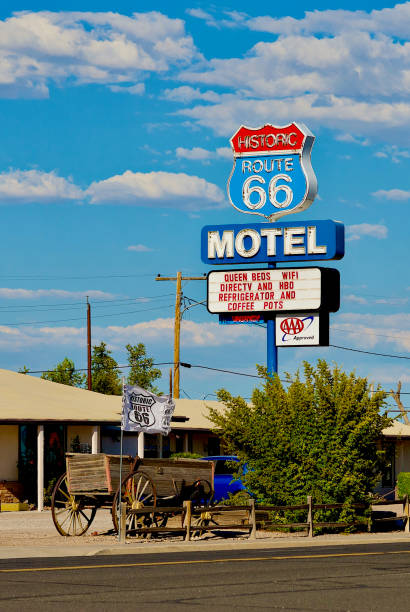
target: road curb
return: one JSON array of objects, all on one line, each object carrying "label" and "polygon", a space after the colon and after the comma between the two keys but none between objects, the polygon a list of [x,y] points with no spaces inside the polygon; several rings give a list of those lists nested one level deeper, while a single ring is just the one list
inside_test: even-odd
[{"label": "road curb", "polygon": [[406,536],[401,533],[384,535],[375,534],[340,536],[318,536],[313,539],[302,537],[295,538],[291,540],[287,538],[276,538],[250,540],[213,542],[207,541],[197,541],[172,543],[158,542],[129,542],[112,546],[108,546],[80,544],[75,546],[0,547],[0,559],[14,559],[55,557],[94,557],[120,555],[150,555],[154,554],[216,551],[277,550],[300,548],[336,547],[338,546],[406,543],[410,544],[410,536]]}]

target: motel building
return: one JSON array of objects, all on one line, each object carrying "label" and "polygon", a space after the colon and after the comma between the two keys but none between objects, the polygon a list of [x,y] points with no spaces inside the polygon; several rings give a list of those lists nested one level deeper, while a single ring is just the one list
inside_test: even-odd
[{"label": "motel building", "polygon": [[[65,452],[72,452],[120,454],[120,429],[122,401],[120,396],[109,396],[76,388],[5,370],[0,371],[0,510],[19,509],[24,501],[35,504],[38,510],[43,510],[43,491],[65,471]],[[208,406],[218,407],[218,402],[205,400],[175,399],[176,407],[171,423],[172,429],[168,437],[144,434],[144,457],[167,457],[176,452],[192,452],[205,456],[221,454],[219,437],[212,433],[212,425],[206,417]],[[384,431],[380,446],[387,450],[390,460],[389,467],[385,471],[377,491],[384,493],[393,490],[398,474],[402,471],[410,471],[410,426],[396,422]],[[136,456],[138,444],[136,433],[124,433],[123,453]]]},{"label": "motel building", "polygon": [[[43,490],[65,471],[65,452],[73,452],[120,454],[120,429],[122,402],[121,396],[110,396],[51,382],[31,376],[0,369],[0,510],[18,509],[24,500],[35,504],[39,510],[43,510]],[[211,432],[211,424],[206,417],[207,405],[218,406],[217,402],[199,400],[175,399],[176,406],[172,421],[171,433],[166,437],[144,434],[144,457],[167,457],[176,452],[192,452],[204,456],[220,454],[219,438]],[[123,452],[133,456],[137,454],[137,434],[124,432]]]}]

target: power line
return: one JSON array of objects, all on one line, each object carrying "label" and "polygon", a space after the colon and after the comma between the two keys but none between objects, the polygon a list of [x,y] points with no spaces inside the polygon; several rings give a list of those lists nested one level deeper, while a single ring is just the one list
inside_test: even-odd
[{"label": "power line", "polygon": [[188,368],[197,368],[226,373],[237,375],[256,378],[263,378],[263,376],[244,373],[223,369],[215,368],[207,366],[191,364],[182,362],[179,362],[181,366]]},{"label": "power line", "polygon": [[56,280],[65,279],[69,280],[92,279],[119,278],[142,277],[152,277],[154,273],[147,273],[145,274],[122,274],[100,275],[67,276],[61,275],[8,275],[0,275],[0,279],[15,280]]},{"label": "power line", "polygon": [[[5,327],[15,326],[32,325],[53,323],[57,323],[73,321],[77,321],[79,320],[84,321],[84,317],[76,317],[78,318],[73,318],[57,320],[53,320],[37,321],[17,323],[0,323],[0,326],[7,326]],[[99,318],[114,316],[119,316],[144,312],[162,309],[172,306],[172,304],[167,304],[165,305],[157,306],[150,308],[129,311],[117,313],[110,313],[97,315],[93,315],[93,319],[98,317]]]},{"label": "power line", "polygon": [[[400,336],[381,334],[374,333],[373,331],[360,330],[360,334],[365,334],[375,336],[377,337],[390,338],[402,339],[402,335]],[[331,327],[332,331],[334,331],[346,334],[347,333],[352,333],[352,331],[348,329],[343,329],[333,325]],[[400,331],[400,330],[392,328],[392,331]]]},{"label": "power line", "polygon": [[[85,300],[80,302],[76,301],[74,302],[44,304],[20,304],[8,306],[0,306],[0,309],[6,310],[9,312],[20,312],[20,310],[7,310],[8,308],[29,309],[38,309],[43,308],[46,310],[53,310],[76,309],[83,308],[86,304]],[[129,298],[125,298],[104,300],[96,298],[91,298],[94,307],[99,307],[106,304],[130,302],[142,300],[158,299],[174,295],[171,293],[152,296],[140,296]]]},{"label": "power line", "polygon": [[[206,369],[212,371],[227,373],[241,376],[257,378],[263,379],[264,376],[248,374],[248,373],[234,371],[207,366],[195,364],[191,364],[184,362],[178,362],[182,367],[191,368],[195,368]],[[43,369],[38,371],[29,370],[26,374],[32,374],[52,372],[56,369]],[[153,363],[152,366],[158,366],[173,365],[175,362],[160,362],[156,363]],[[118,370],[125,369],[131,367],[130,365],[124,365],[118,366],[118,365],[113,368]],[[77,368],[73,371],[77,372],[86,371],[88,368]],[[284,379],[280,379],[280,381],[285,383],[289,383],[290,381]],[[410,392],[401,392],[402,395],[410,395]],[[389,394],[390,391],[383,389],[379,390]],[[213,394],[207,394],[210,395],[215,395]]]},{"label": "power line", "polygon": [[[59,274],[55,275],[0,275],[0,279],[15,280],[55,280],[66,279],[70,280],[89,279],[123,278],[140,277],[150,277],[154,276],[154,272],[149,272],[151,273],[137,274],[133,273],[129,274],[115,274],[93,275],[87,275],[67,276]],[[166,276],[164,273],[160,276]]]},{"label": "power line", "polygon": [[[50,373],[55,371],[55,367],[54,369],[42,370],[32,371],[34,370],[29,370],[23,373],[26,374]],[[126,369],[132,367],[132,366],[128,364],[126,365],[122,365],[112,366],[114,367],[111,369],[120,370]],[[154,366],[160,366],[171,365],[174,363],[172,362],[161,362],[152,364]],[[82,372],[87,371],[88,368],[76,368],[72,371],[77,372]]]},{"label": "power line", "polygon": [[353,348],[340,346],[332,344],[329,344],[329,346],[343,350],[351,351],[356,352],[386,357],[393,358],[401,359],[410,360],[410,356],[405,356],[390,354],[385,354],[371,351],[367,351]]}]

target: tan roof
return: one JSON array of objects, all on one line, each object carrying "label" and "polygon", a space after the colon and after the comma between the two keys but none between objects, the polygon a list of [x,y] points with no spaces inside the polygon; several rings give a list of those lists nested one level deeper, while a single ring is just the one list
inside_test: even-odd
[{"label": "tan roof", "polygon": [[403,424],[398,421],[394,421],[390,427],[386,428],[382,431],[383,435],[387,437],[410,437],[410,425]]},{"label": "tan roof", "polygon": [[184,399],[175,399],[176,406],[174,414],[175,417],[181,416],[185,416],[189,417],[189,420],[185,422],[172,422],[172,429],[203,429],[207,430],[211,429],[215,426],[207,419],[206,415],[208,411],[206,406],[217,407],[221,408],[223,405],[216,401]]},{"label": "tan roof", "polygon": [[[105,395],[52,382],[28,375],[0,369],[0,423],[28,421],[44,422],[48,421],[71,422],[119,423],[121,416],[121,397]],[[218,406],[218,402],[201,400],[177,399],[174,417],[188,417],[188,421],[172,422],[173,429],[205,429],[209,430],[212,426],[205,416],[207,405]]]}]

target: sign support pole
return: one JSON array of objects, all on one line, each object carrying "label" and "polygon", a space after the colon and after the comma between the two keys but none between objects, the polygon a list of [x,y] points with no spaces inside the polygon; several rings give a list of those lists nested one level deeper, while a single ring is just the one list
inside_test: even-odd
[{"label": "sign support pole", "polygon": [[[278,372],[278,353],[276,345],[275,330],[275,318],[267,319],[267,368],[268,374],[272,375]],[[276,263],[268,263],[268,268],[276,268]]]},{"label": "sign support pole", "polygon": [[121,419],[120,440],[120,464],[119,487],[119,494],[117,511],[118,529],[118,541],[121,542],[122,534],[121,508],[122,494],[122,480],[123,446],[123,422],[124,406],[125,384],[125,377],[122,377],[122,389],[123,393],[122,400],[122,415]]}]

